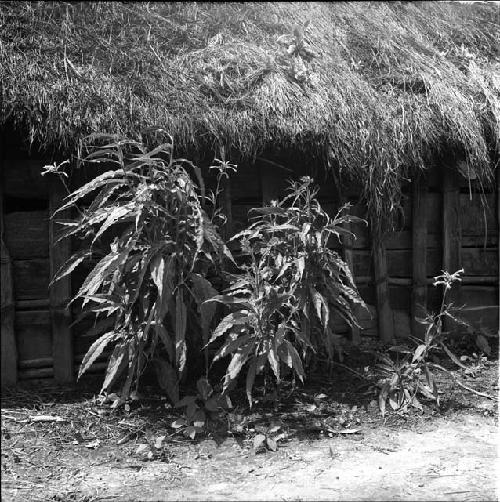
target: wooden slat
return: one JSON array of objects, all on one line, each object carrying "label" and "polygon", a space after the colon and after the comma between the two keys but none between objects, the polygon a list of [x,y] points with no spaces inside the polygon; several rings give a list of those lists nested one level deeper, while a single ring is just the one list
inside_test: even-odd
[{"label": "wooden slat", "polygon": [[47,358],[52,356],[52,338],[50,320],[50,314],[48,310],[31,310],[26,311],[16,311],[15,316],[15,327],[19,365],[23,362],[40,358]]},{"label": "wooden slat", "polygon": [[12,270],[10,258],[7,248],[4,243],[3,239],[0,239],[1,251],[1,313],[1,387],[14,386],[17,382],[17,351],[14,327],[14,316],[15,312],[12,274]]},{"label": "wooden slat", "polygon": [[464,274],[468,276],[490,276],[498,274],[498,260],[497,249],[491,248],[466,248],[462,247],[460,254],[462,268],[464,268]]},{"label": "wooden slat", "polygon": [[22,211],[10,213],[5,216],[5,242],[9,249],[10,255],[13,260],[36,258],[48,258],[48,211]]},{"label": "wooden slat", "polygon": [[412,276],[413,280],[411,306],[411,333],[417,337],[422,337],[425,331],[425,326],[418,322],[415,318],[424,318],[426,313],[427,301],[427,211],[427,187],[422,177],[418,177],[413,181],[412,200]]},{"label": "wooden slat", "polygon": [[47,299],[29,300],[20,300],[15,302],[15,306],[16,310],[38,309],[41,308],[48,308],[50,303],[48,297]]},{"label": "wooden slat", "polygon": [[390,304],[389,297],[388,277],[385,245],[382,238],[376,232],[372,232],[372,245],[374,272],[376,299],[379,337],[383,342],[388,343],[392,341],[394,336],[394,329],[393,316]]},{"label": "wooden slat", "polygon": [[13,260],[13,274],[15,286],[15,301],[34,300],[42,300],[48,298],[49,272],[50,267],[48,258],[42,258],[40,259],[18,260]]},{"label": "wooden slat", "polygon": [[[49,289],[50,309],[53,343],[54,377],[57,383],[70,383],[74,381],[74,370],[70,313],[67,306],[71,293],[70,275],[61,280],[51,285]],[[50,220],[49,227],[50,277],[52,278],[69,257],[71,252],[69,239],[55,243],[62,227],[56,223],[57,219],[67,219],[71,216],[68,209]],[[61,206],[65,195],[61,182],[54,177],[50,184],[49,211],[51,215]]]},{"label": "wooden slat", "polygon": [[[495,193],[483,194],[481,198],[478,194],[472,194],[472,200],[469,194],[460,194],[461,217],[462,231],[462,236],[477,236],[477,246],[482,245],[486,236],[498,236],[498,232],[495,215]],[[483,197],[486,203],[486,207],[483,207],[482,200]]]},{"label": "wooden slat", "polygon": [[[443,218],[442,222],[443,234],[443,248],[442,269],[450,273],[454,273],[461,268],[461,239],[460,194],[459,174],[453,166],[446,166],[443,170]],[[456,283],[449,292],[447,301],[457,305],[461,304],[460,293],[460,283]],[[454,324],[447,316],[443,323],[444,330],[449,331],[453,329]]]}]

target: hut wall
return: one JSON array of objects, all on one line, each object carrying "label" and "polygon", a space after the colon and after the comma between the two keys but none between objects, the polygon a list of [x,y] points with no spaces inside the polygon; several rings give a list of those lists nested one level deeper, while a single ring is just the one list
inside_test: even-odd
[{"label": "hut wall", "polygon": [[[388,291],[387,309],[384,322],[390,324],[395,337],[405,337],[412,333],[419,335],[418,323],[412,322],[412,313],[422,314],[421,303],[431,310],[439,308],[441,291],[431,285],[432,278],[445,268],[452,272],[463,266],[465,273],[457,298],[468,307],[486,307],[465,312],[465,316],[478,328],[494,333],[498,332],[499,237],[498,210],[498,187],[484,194],[488,203],[488,209],[483,209],[480,193],[470,192],[467,180],[456,176],[445,180],[446,169],[436,168],[406,187],[398,232],[390,233],[383,242],[383,264],[387,271],[382,278]],[[45,161],[29,157],[16,151],[2,157],[2,239],[8,254],[13,287],[15,344],[11,352],[17,360],[14,365],[14,381],[40,379],[65,383],[73,381],[83,356],[96,337],[87,335],[91,322],[81,322],[70,328],[70,324],[79,314],[77,307],[66,311],[65,304],[78,289],[91,265],[78,267],[72,277],[55,289],[48,288],[51,275],[72,249],[55,246],[57,230],[49,218],[50,212],[61,203],[62,189],[40,173]],[[380,282],[380,260],[374,260],[372,236],[367,225],[356,223],[350,226],[357,238],[332,244],[351,265],[361,294],[368,306],[368,311],[359,311],[360,331],[354,331],[338,318],[333,319],[335,332],[357,339],[361,336],[378,336],[381,325],[378,315],[380,288],[376,287],[375,276]],[[291,173],[263,159],[251,168],[239,169],[226,188],[230,196],[226,202],[230,208],[232,233],[239,232],[247,222],[248,210],[281,196]],[[349,201],[353,204],[352,213],[366,219],[366,206],[359,201],[359,194],[354,188],[340,193],[331,179],[316,176],[316,182],[320,185],[319,200],[332,217],[341,203]],[[2,364],[2,383],[12,383],[12,371]],[[108,354],[104,352],[90,372],[102,371]],[[7,346],[8,328],[2,323],[2,347]],[[2,260],[2,276],[8,271]],[[6,295],[2,289],[2,311]],[[311,173],[295,172],[294,177]],[[78,243],[72,243],[74,251]]]}]

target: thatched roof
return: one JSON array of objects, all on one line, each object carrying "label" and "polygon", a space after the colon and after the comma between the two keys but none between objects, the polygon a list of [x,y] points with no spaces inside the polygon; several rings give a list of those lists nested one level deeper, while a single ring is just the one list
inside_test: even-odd
[{"label": "thatched roof", "polygon": [[498,155],[500,138],[500,66],[498,58],[499,4],[467,4],[432,2],[357,3],[100,3],[4,2],[0,4],[0,71],[2,90],[0,124],[8,124],[39,146],[74,153],[81,138],[93,132],[117,133],[137,138],[150,127],[160,126],[174,136],[178,148],[183,152],[216,151],[222,145],[249,160],[269,149],[294,149],[366,181],[367,193],[382,190],[390,194],[414,168],[427,166],[446,151],[465,158],[469,168],[483,181],[491,179],[493,158]]}]

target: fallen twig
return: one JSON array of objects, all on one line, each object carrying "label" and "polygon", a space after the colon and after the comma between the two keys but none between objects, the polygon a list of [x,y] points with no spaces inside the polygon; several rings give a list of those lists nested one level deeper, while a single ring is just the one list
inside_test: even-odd
[{"label": "fallen twig", "polygon": [[493,400],[497,400],[497,398],[476,390],[472,388],[467,386],[459,381],[457,377],[450,371],[446,369],[440,365],[435,363],[428,363],[429,365],[430,366],[442,371],[443,371],[450,375],[453,379],[455,383],[464,389],[476,395],[487,398]]}]

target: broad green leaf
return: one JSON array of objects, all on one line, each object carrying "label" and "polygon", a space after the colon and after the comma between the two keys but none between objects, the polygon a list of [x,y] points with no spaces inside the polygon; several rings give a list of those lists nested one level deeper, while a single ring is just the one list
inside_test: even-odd
[{"label": "broad green leaf", "polygon": [[179,401],[175,403],[175,408],[179,408],[184,407],[191,405],[195,403],[197,398],[194,396],[188,395],[190,396],[186,396]]},{"label": "broad green leaf", "polygon": [[225,334],[229,330],[235,326],[243,326],[248,323],[249,319],[249,314],[246,312],[234,312],[224,317],[214,331],[208,343],[209,344],[215,341],[219,337]]},{"label": "broad green leaf", "polygon": [[[105,279],[109,274],[117,269],[119,265],[125,261],[127,254],[125,253],[118,253],[112,252],[100,260],[86,278],[75,298],[82,297],[86,295],[93,295],[103,283]],[[88,302],[84,299],[83,306]]]},{"label": "broad green leaf", "polygon": [[467,366],[462,363],[448,348],[444,343],[440,341],[439,344],[442,347],[445,352],[455,364],[463,369],[467,369]]},{"label": "broad green leaf", "polygon": [[267,354],[267,358],[269,362],[271,368],[275,376],[278,383],[280,382],[280,369],[278,357],[275,345],[273,344],[272,344]]},{"label": "broad green leaf", "polygon": [[223,390],[225,392],[230,382],[236,378],[240,372],[243,366],[246,362],[250,353],[254,349],[255,343],[251,343],[246,346],[238,351],[232,358],[230,363],[227,369],[224,381]]},{"label": "broad green leaf", "polygon": [[116,334],[112,331],[104,334],[97,339],[91,346],[88,350],[83,359],[79,370],[77,380],[89,369],[96,359],[100,356],[107,345],[115,339]]},{"label": "broad green leaf", "polygon": [[83,250],[76,253],[58,270],[56,274],[53,278],[50,284],[51,285],[64,277],[72,272],[79,265],[87,258],[91,256],[91,252],[88,250]]},{"label": "broad green leaf", "polygon": [[101,392],[108,390],[122,373],[128,366],[128,344],[123,342],[116,346],[110,358]]},{"label": "broad green leaf", "polygon": [[207,303],[215,301],[226,305],[241,304],[247,304],[248,300],[240,298],[237,298],[231,295],[217,295],[205,301],[204,303]]},{"label": "broad green leaf", "polygon": [[329,320],[329,309],[327,303],[325,299],[314,287],[310,286],[310,291],[316,313],[324,330],[328,326]]},{"label": "broad green leaf", "polygon": [[133,213],[130,206],[126,205],[124,206],[114,207],[109,214],[92,241],[92,244],[94,244],[104,232],[114,224],[122,222],[129,218],[124,218],[134,214]]},{"label": "broad green leaf", "polygon": [[269,437],[267,437],[266,440],[267,447],[272,451],[277,451],[278,445],[277,447],[277,442],[273,439]]},{"label": "broad green leaf", "polygon": [[187,320],[186,315],[186,306],[183,297],[183,290],[179,289],[176,296],[176,316],[175,320],[176,324],[176,362],[179,372],[182,372],[185,366],[186,360],[186,352],[187,350],[185,338],[186,332],[186,324]]},{"label": "broad green leaf", "polygon": [[237,336],[235,339],[230,338],[226,339],[223,345],[216,354],[213,359],[213,363],[214,362],[224,357],[237,351],[240,347],[245,345],[253,336],[248,333],[241,336]]},{"label": "broad green leaf", "polygon": [[292,360],[293,368],[302,382],[304,381],[305,375],[301,359],[294,346],[289,341],[285,339],[285,343],[290,356]]},{"label": "broad green leaf", "polygon": [[188,425],[187,422],[188,421],[184,418],[182,417],[176,420],[171,423],[171,427],[175,429],[179,429]]},{"label": "broad green leaf", "polygon": [[415,350],[414,355],[413,353],[412,363],[421,359],[422,356],[426,350],[427,346],[424,344],[420,344]]},{"label": "broad green leaf", "polygon": [[266,436],[263,434],[257,434],[254,438],[253,443],[254,449],[257,450],[263,447],[264,447],[265,442],[266,440]]},{"label": "broad green leaf", "polygon": [[108,171],[98,176],[88,183],[74,191],[68,198],[68,200],[62,207],[58,208],[57,212],[61,211],[71,206],[77,201],[90,193],[105,184],[112,183],[119,183],[125,181],[121,178],[116,179],[117,176],[121,176],[124,174],[122,170],[116,170],[114,171]]}]

